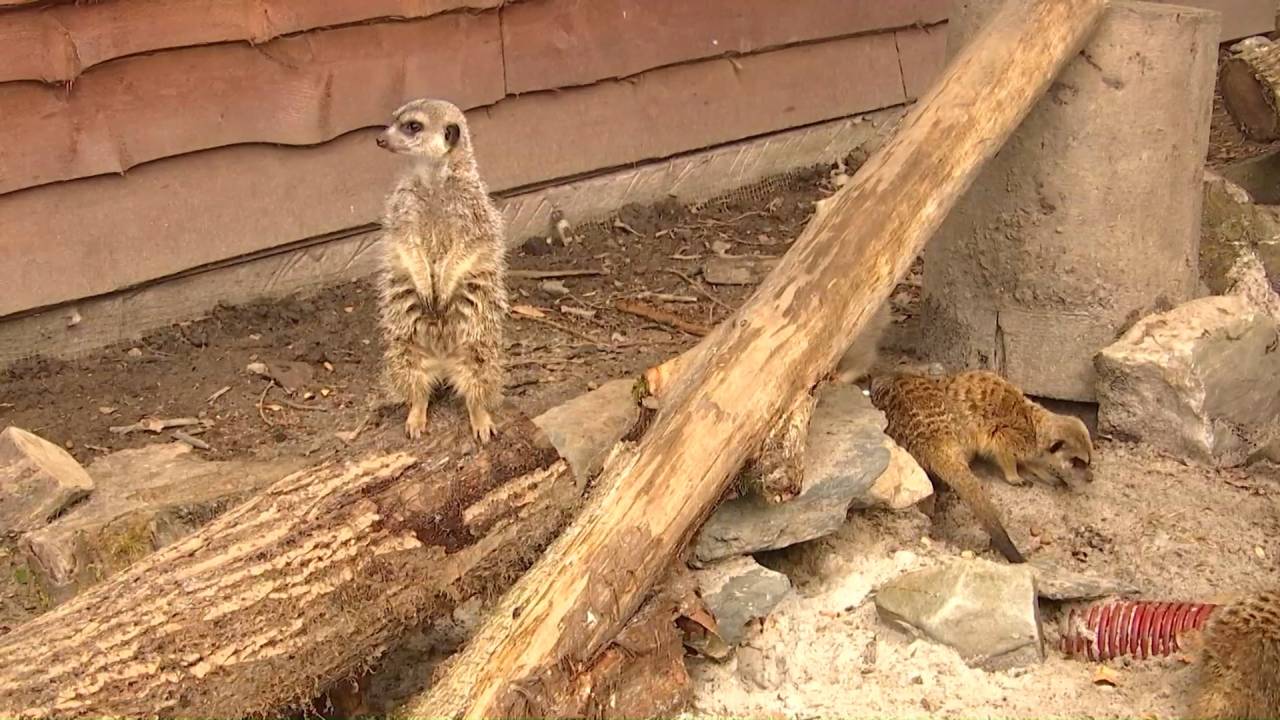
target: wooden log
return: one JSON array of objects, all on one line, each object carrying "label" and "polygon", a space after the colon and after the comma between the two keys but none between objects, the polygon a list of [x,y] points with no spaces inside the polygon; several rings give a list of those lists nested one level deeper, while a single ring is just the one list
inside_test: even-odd
[{"label": "wooden log", "polygon": [[536,716],[546,703],[538,684],[561,663],[580,663],[595,656],[640,606],[656,579],[686,543],[774,420],[825,373],[869,320],[956,201],[1086,39],[1103,11],[1105,0],[1019,0],[1008,5],[954,62],[905,120],[896,137],[858,171],[852,181],[821,205],[795,244],[740,311],[716,328],[686,365],[635,453],[616,456],[605,466],[589,505],[506,597],[435,688],[405,708],[406,715],[466,718]]},{"label": "wooden log", "polygon": [[1254,140],[1268,142],[1280,138],[1280,44],[1264,41],[1243,41],[1242,48],[1224,61],[1219,72],[1218,87],[1227,110],[1243,133]]},{"label": "wooden log", "polygon": [[496,594],[513,581],[570,517],[581,496],[570,469],[531,421],[519,419],[504,424],[500,438],[475,453],[461,423],[438,425],[437,435],[414,456],[402,452],[375,456],[356,462],[324,465],[290,475],[188,537],[164,548],[113,578],[16,630],[0,641],[0,716],[139,716],[236,717],[270,712],[314,698],[321,690],[374,661],[382,650],[414,624],[450,610],[458,600],[478,594]]}]

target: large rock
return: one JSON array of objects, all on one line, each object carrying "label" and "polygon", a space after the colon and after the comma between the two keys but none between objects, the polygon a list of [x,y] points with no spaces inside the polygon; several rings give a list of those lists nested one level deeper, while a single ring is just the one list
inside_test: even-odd
[{"label": "large rock", "polygon": [[560,455],[568,461],[578,481],[582,483],[599,471],[610,450],[632,427],[637,420],[639,409],[634,396],[636,380],[632,379],[619,379],[604,383],[598,389],[577,397],[544,413],[532,421],[544,431]]},{"label": "large rock", "polygon": [[858,387],[851,385],[825,385],[820,387],[806,442],[803,490],[795,498],[780,504],[769,503],[755,495],[746,495],[722,503],[706,522],[694,544],[694,560],[703,563],[769,549],[775,549],[829,535],[843,524],[850,507],[906,507],[928,496],[933,490],[924,474],[911,469],[914,462],[905,452],[895,453],[896,444],[883,433],[886,422]]},{"label": "large rock", "polygon": [[305,465],[301,458],[266,462],[210,462],[196,457],[186,445],[174,443],[116,452],[98,459],[89,467],[98,485],[91,497],[45,527],[26,534],[20,542],[32,573],[55,601],[62,601],[157,549],[184,536],[244,498]]},{"label": "large rock", "polygon": [[694,573],[704,604],[714,617],[721,639],[732,646],[744,640],[747,623],[766,617],[793,589],[787,576],[764,567],[749,557],[736,557],[713,564]]},{"label": "large rock", "polygon": [[1240,275],[1250,273],[1255,264],[1263,277],[1280,277],[1280,219],[1276,218],[1275,209],[1255,204],[1248,192],[1228,179],[1210,172],[1205,172],[1199,263],[1201,280],[1210,294],[1243,294],[1233,290],[1242,280]]},{"label": "large rock", "polygon": [[1209,464],[1234,465],[1244,461],[1248,454],[1274,434],[1280,403],[1280,336],[1275,318],[1243,297],[1212,296],[1191,301],[1170,311],[1142,319],[1113,344],[1096,355],[1100,432],[1119,439],[1143,442],[1179,458]]},{"label": "large rock", "polygon": [[908,633],[925,637],[954,648],[967,663],[994,671],[1038,663],[1044,660],[1044,646],[1033,570],[1025,565],[1006,565],[979,559],[970,559],[928,568],[898,577],[878,590],[875,601],[879,615],[883,621]]},{"label": "large rock", "polygon": [[94,482],[86,471],[63,449],[25,430],[15,427],[7,427],[0,434],[0,537],[10,536],[41,528],[73,504],[87,496],[94,488]]}]

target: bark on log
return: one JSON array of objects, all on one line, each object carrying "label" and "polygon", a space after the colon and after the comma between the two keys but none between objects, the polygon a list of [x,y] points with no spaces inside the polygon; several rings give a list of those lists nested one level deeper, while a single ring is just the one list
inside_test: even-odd
[{"label": "bark on log", "polygon": [[1252,139],[1265,142],[1280,139],[1280,66],[1280,44],[1268,42],[1251,42],[1224,62],[1220,71],[1218,86],[1227,109],[1239,128]]},{"label": "bark on log", "polygon": [[1020,0],[1010,3],[952,64],[906,119],[895,136],[846,186],[820,205],[802,235],[744,307],[715,330],[685,365],[636,452],[617,455],[607,464],[584,511],[507,596],[427,698],[404,709],[412,716],[481,718],[537,715],[540,680],[553,674],[560,663],[581,663],[595,656],[640,606],[655,581],[691,536],[774,421],[824,374],[868,321],[981,168],[999,148],[1070,57],[1079,50],[1104,9],[1104,0]]},{"label": "bark on log", "polygon": [[580,491],[567,465],[530,420],[506,422],[498,439],[476,454],[461,423],[443,426],[416,458],[404,453],[376,456],[358,462],[326,465],[295,473],[186,538],[160,550],[109,581],[19,628],[0,643],[0,716],[173,716],[234,717],[269,712],[316,697],[319,691],[373,661],[387,645],[415,623],[447,611],[462,597],[501,591],[520,574],[563,525],[577,505]]}]

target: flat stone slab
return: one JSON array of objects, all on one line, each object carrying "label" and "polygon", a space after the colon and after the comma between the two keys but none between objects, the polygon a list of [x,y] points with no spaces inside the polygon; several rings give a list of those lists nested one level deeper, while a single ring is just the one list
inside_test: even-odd
[{"label": "flat stone slab", "polygon": [[587,479],[599,472],[612,447],[627,434],[638,418],[639,410],[634,395],[635,379],[619,379],[604,383],[598,388],[556,407],[532,420],[547,436],[561,456],[567,460],[578,482],[585,483]]},{"label": "flat stone slab", "polygon": [[703,563],[764,550],[780,548],[829,535],[843,524],[850,508],[884,507],[903,508],[920,501],[932,492],[932,486],[912,458],[883,433],[886,420],[857,386],[832,384],[820,386],[807,438],[802,492],[784,503],[772,504],[752,494],[722,502],[702,528],[694,544],[694,561]]},{"label": "flat stone slab", "polygon": [[705,605],[715,618],[721,638],[730,645],[736,645],[744,639],[748,622],[766,617],[793,590],[788,576],[761,566],[751,557],[737,557],[718,562],[694,572]]},{"label": "flat stone slab", "polygon": [[880,618],[885,622],[910,634],[927,638],[954,648],[968,664],[991,670],[1001,670],[1043,662],[1045,654],[1033,570],[1025,565],[1006,565],[978,559],[956,561],[906,574],[891,581],[877,591],[875,602]]},{"label": "flat stone slab", "polygon": [[0,537],[11,536],[42,528],[72,505],[89,495],[94,489],[94,481],[73,457],[62,448],[21,428],[9,426],[0,432]]}]

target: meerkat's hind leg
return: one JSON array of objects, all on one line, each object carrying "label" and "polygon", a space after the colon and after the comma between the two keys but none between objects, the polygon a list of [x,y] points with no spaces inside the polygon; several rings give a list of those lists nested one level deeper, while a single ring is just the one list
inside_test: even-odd
[{"label": "meerkat's hind leg", "polygon": [[466,363],[461,363],[452,368],[451,381],[455,389],[464,399],[473,435],[478,442],[485,443],[492,439],[497,432],[493,415],[501,401],[501,373],[491,362],[477,361]]},{"label": "meerkat's hind leg", "polygon": [[412,440],[420,439],[425,431],[427,424],[429,406],[432,393],[440,378],[438,369],[431,367],[421,358],[407,351],[393,351],[389,358],[388,371],[392,384],[404,399],[408,407],[405,429],[407,436]]}]

